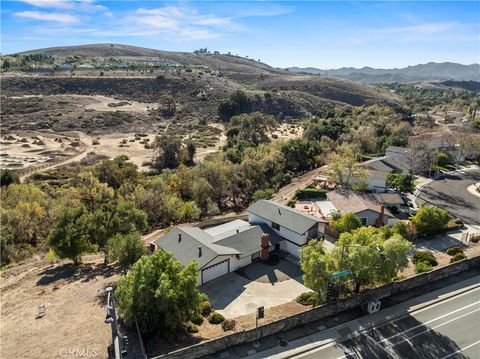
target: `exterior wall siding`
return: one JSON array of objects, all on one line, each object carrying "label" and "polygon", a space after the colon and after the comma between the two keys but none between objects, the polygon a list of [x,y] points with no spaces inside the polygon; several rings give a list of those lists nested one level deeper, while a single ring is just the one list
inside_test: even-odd
[{"label": "exterior wall siding", "polygon": [[[304,245],[307,241],[307,234],[299,234],[288,229],[280,225],[280,230],[276,230],[272,228],[274,231],[282,237],[295,243],[299,245]],[[263,218],[253,214],[249,214],[249,222],[252,224],[260,223],[264,223],[271,227],[272,222]]]}]

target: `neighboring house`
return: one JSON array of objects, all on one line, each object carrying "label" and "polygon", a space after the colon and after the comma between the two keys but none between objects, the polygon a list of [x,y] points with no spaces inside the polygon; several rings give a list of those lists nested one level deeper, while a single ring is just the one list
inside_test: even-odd
[{"label": "neighboring house", "polygon": [[393,146],[389,146],[385,151],[385,156],[394,160],[400,163],[410,169],[410,165],[411,149],[404,147]]},{"label": "neighboring house", "polygon": [[211,280],[234,271],[262,258],[268,258],[268,253],[275,249],[282,240],[277,234],[266,225],[250,225],[247,221],[237,220],[206,229],[202,229],[195,227],[177,226],[154,242],[157,248],[170,252],[184,266],[192,261],[196,261],[198,265],[199,277],[198,285],[202,285]]},{"label": "neighboring house", "polygon": [[319,233],[325,233],[325,226],[328,222],[324,220],[301,212],[297,210],[270,200],[259,200],[252,205],[247,209],[250,224],[265,224],[274,230],[276,234],[282,237],[283,242],[278,244],[278,249],[282,249],[295,257],[299,258],[301,249],[307,244],[308,240],[319,238]]},{"label": "neighboring house", "polygon": [[[378,226],[387,225],[392,226],[397,220],[393,214],[387,209],[385,205],[379,204],[370,198],[365,194],[358,193],[353,191],[345,190],[338,190],[327,193],[327,201],[320,201],[316,202],[322,212],[325,210],[330,212],[334,209],[339,211],[342,213],[351,212],[358,216],[364,226]],[[326,215],[329,213],[323,213]]]},{"label": "neighboring house", "polygon": [[365,178],[354,178],[351,183],[357,184],[366,183],[366,189],[372,192],[385,192],[388,186],[387,178],[390,173],[409,173],[408,169],[406,166],[392,158],[384,157],[380,157],[360,163],[359,166],[363,167],[366,171],[367,175]]}]

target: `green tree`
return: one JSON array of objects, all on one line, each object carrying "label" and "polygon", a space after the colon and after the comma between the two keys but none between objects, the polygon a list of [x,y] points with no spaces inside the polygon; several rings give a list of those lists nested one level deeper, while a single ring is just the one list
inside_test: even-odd
[{"label": "green tree", "polygon": [[361,220],[354,213],[350,212],[346,212],[346,213],[342,215],[339,219],[334,221],[333,223],[333,227],[338,233],[350,232],[362,226]]},{"label": "green tree", "polygon": [[125,155],[119,155],[115,159],[102,161],[94,167],[93,172],[100,182],[107,183],[111,187],[116,190],[127,183],[131,183],[133,185],[137,184],[139,177],[139,173],[136,165],[132,163],[128,162],[128,157]]},{"label": "green tree", "polygon": [[418,209],[416,214],[410,219],[418,232],[425,235],[431,235],[441,233],[445,231],[449,220],[449,215],[447,211],[433,205],[425,205],[427,206],[422,206]]},{"label": "green tree", "polygon": [[160,170],[167,169],[172,169],[177,168],[180,164],[182,160],[182,143],[180,139],[176,137],[172,136],[163,135],[161,136],[157,136],[155,140],[153,145],[154,151],[154,157],[153,161],[154,167]]},{"label": "green tree", "polygon": [[304,283],[307,287],[320,294],[324,294],[326,292],[327,286],[330,276],[336,269],[336,265],[331,256],[326,253],[322,241],[314,240],[308,242],[307,246],[302,249],[300,255],[301,260],[300,265],[303,272],[303,277]]},{"label": "green tree", "polygon": [[174,115],[176,111],[176,103],[175,99],[171,94],[165,93],[160,96],[159,103],[159,111],[165,116],[166,116],[170,117]]},{"label": "green tree", "polygon": [[389,173],[386,180],[390,187],[391,187],[401,192],[407,193],[411,193],[415,190],[414,180],[412,176],[408,174]]},{"label": "green tree", "polygon": [[126,276],[120,278],[115,294],[119,311],[128,325],[133,326],[136,318],[142,332],[149,333],[160,331],[172,332],[178,330],[182,324],[199,316],[200,312],[200,304],[203,298],[197,289],[198,275],[197,266],[194,261],[183,267],[170,253],[163,251],[157,251],[150,256],[144,256],[135,263]]},{"label": "green tree", "polygon": [[218,107],[218,113],[220,117],[224,120],[229,120],[233,116],[238,115],[242,113],[248,113],[252,111],[252,100],[242,91],[239,90],[232,93],[229,98],[221,101]]},{"label": "green tree", "polygon": [[[355,292],[359,292],[362,286],[370,285],[378,283],[382,284],[390,281],[396,274],[400,270],[408,265],[408,252],[411,247],[411,243],[395,233],[389,238],[383,228],[366,227],[362,227],[349,233],[342,233],[332,253],[337,263],[342,262],[341,269],[348,269],[352,271],[350,278],[354,283],[354,288]],[[341,260],[343,251],[343,262]]]},{"label": "green tree", "polygon": [[450,159],[448,155],[445,152],[441,151],[437,151],[433,154],[433,158],[434,164],[435,162],[437,166],[444,167],[450,164]]},{"label": "green tree", "polygon": [[11,171],[7,169],[1,169],[0,172],[0,186],[9,186],[10,184],[19,183],[19,179],[17,175],[16,175]]},{"label": "green tree", "polygon": [[232,144],[239,140],[249,142],[256,146],[262,143],[266,143],[270,142],[269,136],[276,126],[276,122],[273,116],[264,114],[260,112],[252,112],[254,113],[237,115],[231,118],[230,125],[231,126],[227,132],[227,136],[231,144]]},{"label": "green tree", "polygon": [[329,160],[329,178],[338,185],[345,188],[350,188],[353,181],[357,182],[358,180],[366,177],[366,172],[364,168],[358,165],[361,158],[361,155],[356,147],[345,143],[337,147],[337,150],[330,155]]},{"label": "green tree", "polygon": [[281,147],[281,151],[283,155],[283,162],[285,170],[295,172],[299,172],[312,169],[316,167],[321,163],[320,159],[321,149],[318,142],[303,140],[305,139],[294,139],[284,143]]},{"label": "green tree", "polygon": [[108,252],[108,259],[111,261],[118,261],[119,265],[123,268],[125,272],[129,268],[145,254],[146,250],[145,244],[138,232],[133,232],[128,234],[121,234],[119,233],[109,239],[107,244]]},{"label": "green tree", "polygon": [[49,245],[54,249],[56,255],[57,255],[61,258],[66,258],[71,259],[76,266],[81,263],[82,255],[96,248],[89,243],[88,216],[88,212],[85,206],[83,205],[77,208],[66,208],[54,225],[49,235],[48,240]]}]

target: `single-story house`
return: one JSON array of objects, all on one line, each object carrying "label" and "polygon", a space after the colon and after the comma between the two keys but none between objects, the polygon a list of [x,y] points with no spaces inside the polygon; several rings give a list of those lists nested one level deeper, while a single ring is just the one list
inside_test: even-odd
[{"label": "single-story house", "polygon": [[[358,216],[364,226],[378,226],[387,225],[392,226],[397,220],[393,214],[387,209],[385,205],[379,204],[373,201],[366,195],[352,191],[346,190],[335,190],[337,191],[327,192],[327,201],[320,201],[316,202],[322,212],[327,209],[330,213],[334,208],[342,213],[351,212]],[[329,213],[323,213],[326,215]]]},{"label": "single-story house", "polygon": [[319,234],[325,233],[325,226],[329,221],[303,213],[297,210],[270,200],[260,200],[251,205],[247,210],[250,224],[265,224],[271,228],[278,235],[283,238],[283,242],[279,244],[279,248],[298,258],[300,255],[300,250],[306,245],[309,240],[318,238]]},{"label": "single-story house", "polygon": [[261,258],[264,249],[263,257],[268,257],[268,253],[277,248],[282,239],[266,225],[250,225],[247,221],[235,220],[227,223],[206,229],[201,229],[197,227],[177,226],[154,242],[157,248],[170,252],[182,265],[186,265],[192,261],[197,261],[199,274],[199,285],[245,266]]}]

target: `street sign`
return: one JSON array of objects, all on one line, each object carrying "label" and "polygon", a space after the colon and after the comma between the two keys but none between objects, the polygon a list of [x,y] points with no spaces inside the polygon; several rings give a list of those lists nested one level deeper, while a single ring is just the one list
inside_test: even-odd
[{"label": "street sign", "polygon": [[343,270],[343,271],[335,273],[330,276],[331,279],[338,279],[345,276],[352,274],[352,271],[350,270]]},{"label": "street sign", "polygon": [[259,319],[263,319],[264,317],[264,307],[262,306],[260,307],[258,307],[257,312],[257,318]]}]

